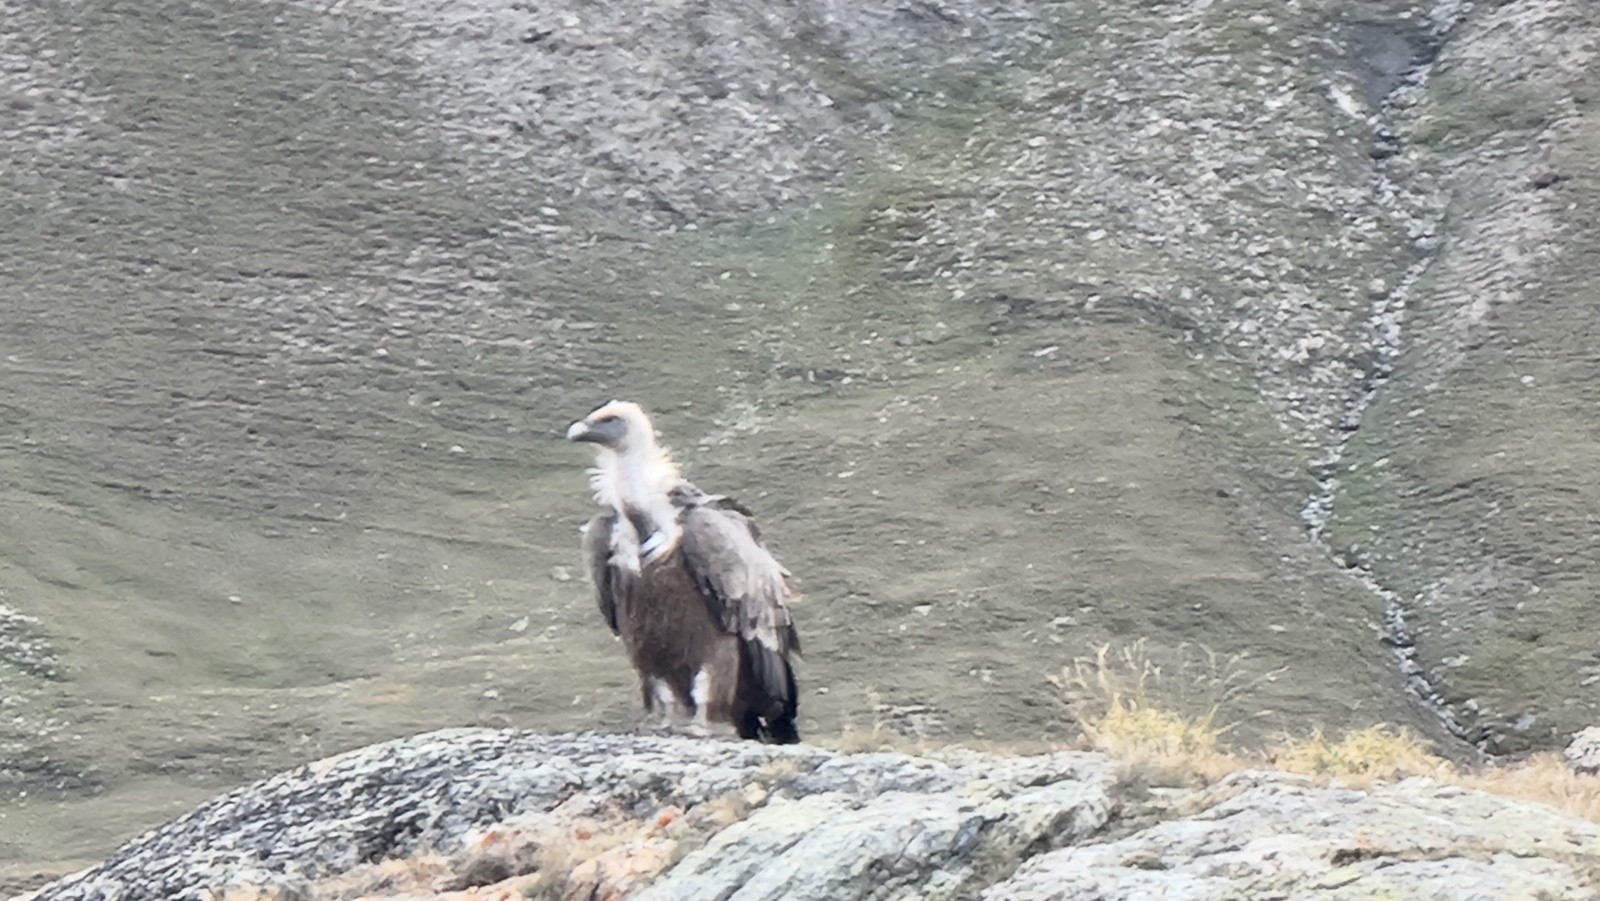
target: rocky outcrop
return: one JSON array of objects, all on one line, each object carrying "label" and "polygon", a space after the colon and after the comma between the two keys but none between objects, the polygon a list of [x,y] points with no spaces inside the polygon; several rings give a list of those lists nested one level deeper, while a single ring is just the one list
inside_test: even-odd
[{"label": "rocky outcrop", "polygon": [[100,865],[24,896],[35,901],[137,897],[263,899],[446,896],[488,886],[549,897],[683,899],[1045,898],[1282,896],[1314,891],[1333,895],[1466,898],[1567,897],[1600,884],[1600,827],[1547,808],[1416,779],[1368,791],[1314,785],[1299,777],[1259,772],[1240,773],[1203,790],[1140,789],[1115,762],[1096,754],[1070,752],[1007,757],[954,750],[924,757],[893,753],[840,754],[808,746],[783,747],[662,737],[451,730],[360,749],[232,792],[129,843]]},{"label": "rocky outcrop", "polygon": [[1484,793],[1436,785],[1420,779],[1369,791],[1313,786],[1296,777],[1273,773],[1241,773],[1186,801],[1200,812],[1177,816],[1115,840],[1071,846],[1030,859],[1010,878],[984,895],[992,901],[1079,898],[1371,897],[1481,899],[1584,897],[1600,860],[1600,829],[1585,821],[1574,821],[1538,805],[1518,804]]},{"label": "rocky outcrop", "polygon": [[1575,773],[1590,775],[1600,774],[1600,727],[1589,727],[1574,735],[1563,752],[1564,758]]}]

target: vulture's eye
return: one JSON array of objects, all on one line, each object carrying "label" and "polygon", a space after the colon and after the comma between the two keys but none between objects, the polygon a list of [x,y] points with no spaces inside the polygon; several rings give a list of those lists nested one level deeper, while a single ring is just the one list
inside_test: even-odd
[{"label": "vulture's eye", "polygon": [[596,424],[599,425],[609,424],[615,422],[618,418],[615,414],[611,414],[600,418],[601,419],[596,420]]}]

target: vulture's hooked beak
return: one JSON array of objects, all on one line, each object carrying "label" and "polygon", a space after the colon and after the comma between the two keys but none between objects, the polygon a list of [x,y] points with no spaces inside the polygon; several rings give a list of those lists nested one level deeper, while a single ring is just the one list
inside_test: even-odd
[{"label": "vulture's hooked beak", "polygon": [[594,443],[614,448],[620,444],[627,432],[627,424],[620,417],[607,416],[596,420],[587,419],[574,422],[567,431],[566,437],[569,441]]}]

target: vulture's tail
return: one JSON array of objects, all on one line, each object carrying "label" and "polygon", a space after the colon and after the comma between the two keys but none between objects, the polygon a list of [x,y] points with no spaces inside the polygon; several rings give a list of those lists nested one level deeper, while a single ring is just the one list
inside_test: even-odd
[{"label": "vulture's tail", "polygon": [[786,656],[753,641],[745,646],[746,674],[757,698],[738,725],[739,736],[774,744],[795,744],[800,740],[796,724],[798,690],[792,665]]},{"label": "vulture's tail", "polygon": [[792,666],[786,658],[783,662],[784,680],[786,688],[786,702],[782,704],[781,712],[764,718],[760,736],[761,742],[776,744],[794,744],[800,741],[795,719],[798,705],[798,690]]},{"label": "vulture's tail", "polygon": [[763,743],[780,744],[795,744],[801,741],[797,730],[794,714],[790,713],[779,717],[767,720],[763,723],[759,731],[759,738]]}]

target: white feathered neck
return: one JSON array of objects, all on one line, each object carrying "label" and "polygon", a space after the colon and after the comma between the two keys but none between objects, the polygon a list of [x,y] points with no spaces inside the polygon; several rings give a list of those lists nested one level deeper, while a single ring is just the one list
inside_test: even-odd
[{"label": "white feathered neck", "polygon": [[[598,450],[595,467],[590,470],[590,483],[597,503],[618,511],[618,529],[634,532],[631,543],[643,550],[646,561],[658,559],[676,547],[680,529],[675,508],[668,493],[682,481],[680,471],[668,452],[647,435],[643,441],[631,442],[620,451],[602,447]],[[631,514],[642,514],[652,527],[650,535],[638,535]]]}]

